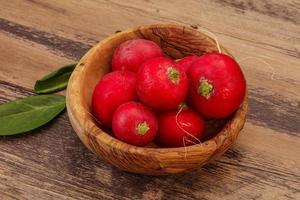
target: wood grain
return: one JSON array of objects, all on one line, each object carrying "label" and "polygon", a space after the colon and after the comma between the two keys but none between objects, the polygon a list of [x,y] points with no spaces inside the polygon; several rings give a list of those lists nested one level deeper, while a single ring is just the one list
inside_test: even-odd
[{"label": "wood grain", "polygon": [[[189,25],[199,29],[208,29],[214,32],[221,43],[239,60],[250,56],[255,57],[262,56],[276,70],[275,80],[271,79],[271,69],[259,61],[249,60],[241,62],[247,78],[249,90],[249,111],[248,120],[235,146],[218,162],[211,164],[203,169],[197,169],[186,174],[160,178],[152,178],[124,173],[117,170],[88,152],[75,136],[65,114],[48,126],[29,134],[16,137],[0,138],[0,194],[2,199],[281,199],[299,199],[300,177],[299,142],[300,100],[299,96],[300,86],[300,53],[299,2],[295,0],[279,1],[274,0],[194,1],[184,2],[179,0],[171,1],[106,1],[72,0],[64,1],[54,0],[50,1],[30,0],[0,0],[0,51],[0,103],[23,96],[29,95],[35,80],[59,66],[76,61],[85,51],[90,46],[118,30],[122,30],[144,24],[167,22]],[[78,51],[59,47],[61,40],[71,42]],[[42,34],[37,37],[49,42],[39,42],[33,38],[36,33]],[[4,29],[3,20],[11,25],[12,29]],[[30,34],[26,36],[19,35],[13,29]]]}]

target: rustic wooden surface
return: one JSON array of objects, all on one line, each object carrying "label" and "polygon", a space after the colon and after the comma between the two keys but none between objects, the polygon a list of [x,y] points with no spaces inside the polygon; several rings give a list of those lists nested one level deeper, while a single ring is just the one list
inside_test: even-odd
[{"label": "rustic wooden surface", "polygon": [[247,78],[249,89],[249,111],[248,120],[236,144],[220,160],[198,169],[182,174],[163,177],[152,177],[136,175],[122,172],[96,157],[83,146],[70,126],[66,113],[47,126],[28,134],[12,137],[0,137],[0,199],[204,199],[300,199],[300,63],[300,0],[275,1],[245,0],[160,1],[148,0],[143,1],[89,0],[53,0],[49,1],[37,0],[0,0],[0,104],[21,97],[32,95],[32,90],[35,80],[59,66],[76,61],[93,45],[98,41],[117,31],[143,24],[167,22],[188,25],[199,29],[204,28],[213,31],[224,46],[239,60],[249,57],[263,57],[273,68],[276,73],[272,80],[272,70],[265,64],[257,60],[248,60],[240,61]]}]

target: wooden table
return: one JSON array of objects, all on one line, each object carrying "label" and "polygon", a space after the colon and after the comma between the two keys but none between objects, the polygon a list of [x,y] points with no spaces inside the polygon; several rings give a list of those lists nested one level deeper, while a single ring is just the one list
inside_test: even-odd
[{"label": "wooden table", "polygon": [[[144,24],[159,23],[170,23],[183,24],[198,29],[210,30],[215,33],[218,39],[240,62],[248,81],[250,107],[247,122],[237,142],[221,159],[201,168],[196,169],[183,174],[161,177],[151,177],[125,173],[96,157],[84,147],[72,129],[65,113],[48,125],[30,133],[13,137],[0,137],[0,199],[141,199],[281,199],[300,199],[300,32],[300,0],[279,1],[275,0],[221,0],[161,1],[147,0],[143,1],[91,0],[0,0],[0,102],[4,103],[13,99],[33,95],[32,88],[37,79],[60,66],[78,61],[83,54],[96,43],[118,30],[122,30]],[[260,60],[245,59],[249,57],[264,59],[270,66]]]}]

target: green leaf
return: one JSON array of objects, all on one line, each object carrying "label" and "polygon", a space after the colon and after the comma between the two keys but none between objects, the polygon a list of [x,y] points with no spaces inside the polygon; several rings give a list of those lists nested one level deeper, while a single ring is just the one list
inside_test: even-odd
[{"label": "green leaf", "polygon": [[53,72],[52,72],[41,79],[36,81],[34,88],[35,93],[40,94],[44,94],[56,92],[62,90],[66,88],[71,74],[75,68],[77,64],[75,63],[76,64],[72,64],[64,66],[57,70]]},{"label": "green leaf", "polygon": [[0,136],[13,135],[30,131],[39,127],[49,122],[65,109],[65,97],[58,95],[38,95],[16,100],[0,105]]}]

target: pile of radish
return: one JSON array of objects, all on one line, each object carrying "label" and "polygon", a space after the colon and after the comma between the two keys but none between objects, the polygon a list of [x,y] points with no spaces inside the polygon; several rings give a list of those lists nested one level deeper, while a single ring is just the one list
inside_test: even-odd
[{"label": "pile of radish", "polygon": [[115,51],[112,60],[112,71],[104,76],[97,84],[94,91],[92,101],[92,112],[104,127],[112,128],[113,136],[122,141],[137,146],[144,146],[153,142],[162,147],[181,147],[199,143],[205,132],[205,119],[220,119],[229,116],[238,109],[245,95],[246,83],[244,76],[237,62],[232,58],[224,54],[212,52],[201,56],[188,56],[175,61],[165,55],[159,46],[153,41],[142,39],[124,41]]}]

